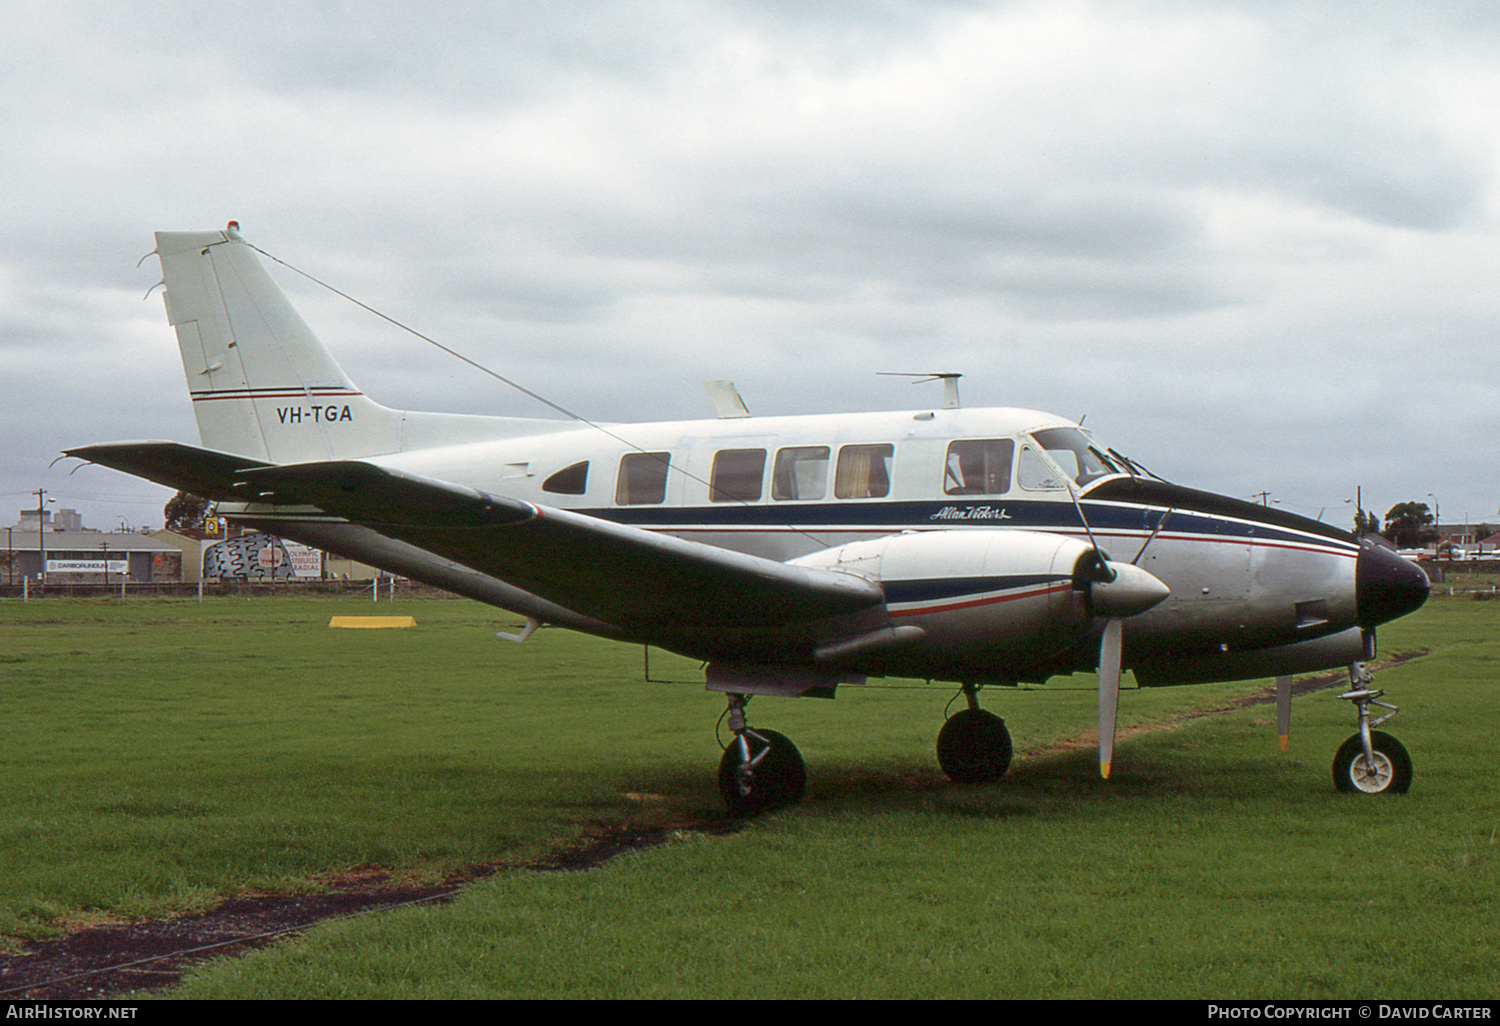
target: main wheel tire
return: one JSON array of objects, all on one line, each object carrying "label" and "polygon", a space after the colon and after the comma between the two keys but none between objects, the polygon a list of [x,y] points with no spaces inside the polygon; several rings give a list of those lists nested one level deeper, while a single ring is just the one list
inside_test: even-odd
[{"label": "main wheel tire", "polygon": [[987,783],[1000,779],[1008,769],[1013,755],[1012,740],[1002,718],[983,709],[963,709],[946,720],[937,738],[936,750],[940,767],[949,778],[959,783]]},{"label": "main wheel tire", "polygon": [[1371,746],[1374,759],[1367,761],[1359,734],[1352,735],[1340,746],[1333,762],[1332,769],[1335,786],[1341,792],[1371,794],[1393,794],[1406,793],[1411,786],[1413,774],[1412,762],[1404,746],[1392,736],[1380,731],[1371,731]]},{"label": "main wheel tire", "polygon": [[745,766],[738,737],[726,747],[719,766],[719,786],[729,814],[737,818],[752,816],[797,803],[804,794],[806,777],[805,766],[799,751],[785,735],[771,730],[747,730],[744,736],[750,747],[750,766]]}]

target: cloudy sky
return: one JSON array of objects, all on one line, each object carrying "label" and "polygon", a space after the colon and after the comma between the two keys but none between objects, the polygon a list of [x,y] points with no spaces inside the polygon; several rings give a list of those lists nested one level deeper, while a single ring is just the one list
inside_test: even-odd
[{"label": "cloudy sky", "polygon": [[[174,343],[155,284],[152,231],[241,225],[250,242],[587,417],[615,421],[712,416],[702,379],[732,378],[755,414],[914,408],[935,404],[939,391],[875,371],[961,371],[965,406],[1023,406],[1086,419],[1098,437],[1174,481],[1243,497],[1266,491],[1286,509],[1346,524],[1357,485],[1377,514],[1405,499],[1439,503],[1444,521],[1500,521],[1500,360],[1500,9],[1486,3],[857,0],[652,0],[648,2],[83,2],[9,2],[0,58],[0,511],[5,524],[42,489],[96,527],[159,526],[167,491],[97,467],[48,466],[64,446],[129,438],[197,439]],[[542,416],[549,411],[279,267],[275,272],[356,383],[387,406]]]}]

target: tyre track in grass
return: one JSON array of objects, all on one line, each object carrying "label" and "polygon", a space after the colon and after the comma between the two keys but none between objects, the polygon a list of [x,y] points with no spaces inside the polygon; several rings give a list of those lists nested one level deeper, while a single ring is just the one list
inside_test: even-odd
[{"label": "tyre track in grass", "polygon": [[324,889],[315,893],[283,895],[251,895],[229,898],[209,911],[140,922],[89,926],[54,940],[29,942],[20,953],[0,954],[0,998],[11,1000],[102,1000],[131,991],[157,991],[177,984],[186,970],[211,960],[242,954],[327,921],[417,905],[448,903],[468,884],[502,873],[521,871],[562,872],[589,870],[624,854],[660,846],[685,833],[733,834],[742,826],[736,821],[708,821],[644,829],[600,828],[588,842],[528,863],[497,862],[469,868],[432,885],[415,885],[395,880],[384,870],[359,870],[327,881]]}]

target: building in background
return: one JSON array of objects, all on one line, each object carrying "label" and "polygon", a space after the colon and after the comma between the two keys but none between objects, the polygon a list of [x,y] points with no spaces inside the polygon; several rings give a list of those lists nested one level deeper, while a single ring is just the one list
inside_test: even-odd
[{"label": "building in background", "polygon": [[202,580],[232,579],[251,581],[320,580],[370,581],[381,573],[372,567],[260,532],[246,532],[210,517],[207,530],[101,531],[84,527],[81,516],[73,509],[38,510],[22,510],[17,524],[0,529],[0,584],[40,583],[45,558],[46,582],[56,584],[118,584],[122,577],[129,583],[196,583]]},{"label": "building in background", "polygon": [[4,529],[4,552],[0,556],[0,578],[7,584],[42,581],[60,584],[116,583],[123,578],[131,583],[182,582],[183,560],[179,549],[142,532],[123,531],[105,532],[85,527],[78,513],[73,509],[39,510],[22,510],[17,524]]}]

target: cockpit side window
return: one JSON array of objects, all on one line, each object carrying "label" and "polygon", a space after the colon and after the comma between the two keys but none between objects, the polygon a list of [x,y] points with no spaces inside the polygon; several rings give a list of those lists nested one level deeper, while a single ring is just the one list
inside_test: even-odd
[{"label": "cockpit side window", "polygon": [[670,457],[668,452],[628,453],[622,458],[617,481],[616,500],[618,505],[657,504],[664,501]]},{"label": "cockpit side window", "polygon": [[830,451],[829,446],[804,446],[779,449],[775,459],[772,478],[772,500],[795,500],[822,499],[826,496]]},{"label": "cockpit side window", "polygon": [[840,448],[835,477],[835,496],[840,499],[853,498],[879,498],[889,494],[891,465],[895,446],[887,444],[847,445]]},{"label": "cockpit side window", "polygon": [[949,445],[945,464],[944,493],[950,495],[964,495],[1001,494],[1009,490],[1015,443],[1010,439],[955,440]]},{"label": "cockpit side window", "polygon": [[1102,477],[1123,472],[1102,452],[1092,444],[1084,433],[1076,428],[1055,428],[1032,432],[1032,436],[1053,461],[1080,486]]},{"label": "cockpit side window", "polygon": [[1017,463],[1017,483],[1025,490],[1061,490],[1065,487],[1055,467],[1044,457],[1029,445],[1023,445]]}]

